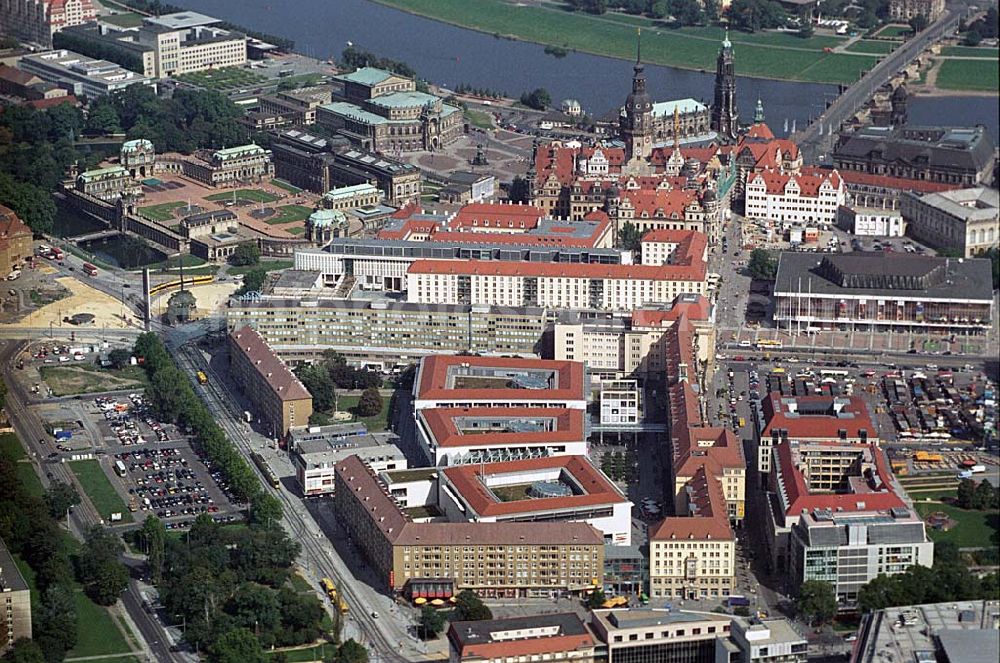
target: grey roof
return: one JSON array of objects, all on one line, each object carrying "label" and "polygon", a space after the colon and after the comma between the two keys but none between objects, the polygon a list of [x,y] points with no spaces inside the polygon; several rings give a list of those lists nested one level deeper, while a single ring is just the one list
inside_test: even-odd
[{"label": "grey roof", "polygon": [[[545,311],[540,307],[493,307],[466,305],[412,303],[385,299],[370,300],[320,299],[309,305],[310,309],[376,310],[407,311],[416,314],[431,312],[466,314],[474,312],[527,316],[541,318]],[[264,309],[269,308],[302,308],[302,298],[267,298],[260,301],[243,301],[231,299],[229,303],[230,308]]]},{"label": "grey roof", "polygon": [[834,158],[869,159],[888,163],[897,162],[933,168],[957,168],[981,171],[994,156],[994,144],[982,125],[973,127],[923,127],[915,126],[893,127],[867,127],[856,132],[835,149]]},{"label": "grey roof", "polygon": [[7,590],[14,591],[27,591],[29,588],[2,539],[0,539],[0,593]]},{"label": "grey roof", "polygon": [[872,297],[919,296],[928,299],[949,299],[982,301],[987,302],[992,299],[992,275],[990,261],[983,259],[951,259],[895,253],[870,253],[860,252],[822,256],[803,252],[784,252],[780,255],[774,293],[788,295],[797,293],[832,296],[854,297],[867,295]]},{"label": "grey roof", "polygon": [[310,289],[315,286],[321,275],[320,270],[299,270],[289,269],[282,272],[277,280],[274,284],[274,288]]},{"label": "grey roof", "polygon": [[939,209],[955,218],[967,221],[973,221],[996,220],[1000,211],[1000,191],[985,187],[976,187],[965,189],[926,194],[920,198],[920,203]]},{"label": "grey roof", "polygon": [[149,23],[164,26],[171,29],[176,30],[220,23],[220,19],[192,11],[184,11],[161,15],[157,17],[148,17],[144,19],[144,23]]},{"label": "grey roof", "polygon": [[995,629],[981,630],[950,629],[941,631],[937,635],[943,652],[948,663],[978,663],[982,661],[995,661],[1000,660],[1000,633]]},{"label": "grey roof", "polygon": [[557,636],[574,636],[587,635],[589,631],[576,613],[568,613],[541,614],[524,617],[475,621],[453,622],[449,636],[459,647],[494,642],[492,633],[532,629],[558,627]]},{"label": "grey roof", "polygon": [[621,264],[622,253],[616,249],[564,247],[508,244],[490,245],[488,233],[470,233],[470,242],[440,242],[343,238],[335,238],[322,252],[345,256],[358,256],[397,257],[403,259],[465,259],[570,263]]},{"label": "grey roof", "polygon": [[448,178],[449,183],[460,185],[472,185],[483,180],[492,178],[493,175],[485,173],[480,173],[468,171],[458,171],[451,174]]}]

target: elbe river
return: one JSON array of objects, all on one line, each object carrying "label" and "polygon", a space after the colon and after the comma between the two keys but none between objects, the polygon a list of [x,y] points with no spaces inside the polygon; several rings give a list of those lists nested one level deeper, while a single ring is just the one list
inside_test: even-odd
[{"label": "elbe river", "polygon": [[[359,49],[408,63],[422,78],[451,89],[462,83],[506,92],[517,98],[522,91],[542,87],[548,90],[555,102],[567,98],[578,99],[586,111],[595,118],[622,104],[631,87],[632,62],[578,53],[559,58],[544,54],[542,45],[504,39],[412,15],[365,0],[169,0],[173,3],[254,29],[296,40],[296,51],[321,59],[337,58],[350,41]],[[800,128],[823,110],[826,100],[836,97],[837,86],[741,77],[737,84],[739,109],[743,122],[751,119],[758,95],[763,101],[767,123],[780,136],[795,123]],[[969,96],[940,97],[918,96],[910,101],[910,124],[986,125],[997,141],[1000,98]],[[647,86],[655,102],[688,97],[710,102],[713,92],[714,71],[706,73],[647,65]],[[739,44],[735,48],[736,67],[739,72]]]}]

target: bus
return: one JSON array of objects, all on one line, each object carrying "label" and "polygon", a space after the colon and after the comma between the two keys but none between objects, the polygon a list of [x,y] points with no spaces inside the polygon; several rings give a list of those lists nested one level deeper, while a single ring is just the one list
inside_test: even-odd
[{"label": "bus", "polygon": [[82,266],[83,271],[88,275],[92,277],[96,277],[98,273],[97,267],[89,262],[85,262]]},{"label": "bus", "polygon": [[826,377],[843,378],[849,376],[849,371],[841,369],[828,369],[824,368],[820,370],[820,374],[822,377]]},{"label": "bus", "polygon": [[757,340],[756,345],[758,349],[780,349],[783,345],[781,341],[775,340],[765,339]]},{"label": "bus", "polygon": [[199,370],[196,374],[197,380],[199,384],[204,385],[208,383],[208,376],[204,372]]},{"label": "bus", "polygon": [[115,471],[120,477],[124,478],[126,475],[126,468],[124,464],[120,459],[115,462]]},{"label": "bus", "polygon": [[325,593],[326,593],[328,597],[335,597],[337,592],[335,585],[331,579],[327,577],[321,578],[321,584]]},{"label": "bus", "polygon": [[602,604],[602,608],[606,609],[619,607],[628,605],[628,599],[622,596],[616,596],[606,600]]}]

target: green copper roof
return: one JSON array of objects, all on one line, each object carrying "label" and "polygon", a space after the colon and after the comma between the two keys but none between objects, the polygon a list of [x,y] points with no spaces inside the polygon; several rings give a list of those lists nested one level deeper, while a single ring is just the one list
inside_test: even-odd
[{"label": "green copper roof", "polygon": [[221,149],[214,152],[214,157],[224,160],[228,158],[243,155],[249,152],[257,153],[261,153],[265,150],[258,145],[251,143],[251,144]]},{"label": "green copper roof", "polygon": [[397,92],[384,95],[371,99],[369,103],[380,107],[396,109],[401,108],[423,107],[429,104],[436,105],[439,100],[436,96],[426,93],[415,91],[408,91],[406,92]]},{"label": "green copper roof", "polygon": [[127,175],[128,171],[122,166],[115,165],[103,168],[90,170],[81,173],[79,177],[86,182],[118,176]]},{"label": "green copper roof", "polygon": [[364,67],[358,69],[351,73],[339,75],[335,77],[338,80],[356,83],[368,86],[374,86],[386,80],[395,74],[385,70],[372,67]]},{"label": "green copper roof", "polygon": [[320,108],[339,116],[343,116],[363,124],[376,125],[385,123],[389,120],[383,117],[365,110],[356,105],[344,102],[334,102],[320,106]]}]

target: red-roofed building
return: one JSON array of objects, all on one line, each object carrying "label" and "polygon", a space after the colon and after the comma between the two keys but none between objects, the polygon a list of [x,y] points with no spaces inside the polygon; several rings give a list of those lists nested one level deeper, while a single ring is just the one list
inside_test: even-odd
[{"label": "red-roofed building", "polygon": [[1,0],[0,5],[0,18],[5,32],[25,41],[29,41],[47,46],[51,45],[52,35],[66,27],[78,25],[95,20],[97,16],[97,10],[92,0]]},{"label": "red-roofed building", "polygon": [[892,575],[916,564],[930,566],[933,561],[933,545],[927,538],[923,521],[910,507],[894,477],[884,454],[877,444],[856,444],[837,441],[807,442],[781,441],[772,451],[773,462],[768,495],[768,521],[765,526],[765,541],[772,570],[787,572],[794,585],[818,578],[832,583],[842,605],[849,606],[855,601],[860,587],[880,574]]},{"label": "red-roofed building", "polygon": [[785,224],[831,226],[836,222],[839,207],[844,204],[846,197],[845,185],[838,171],[813,168],[802,168],[798,174],[775,169],[767,169],[750,173],[747,179],[745,195],[745,214],[748,218],[765,219]]},{"label": "red-roofed building", "polygon": [[686,294],[678,296],[672,304],[663,307],[635,309],[623,314],[595,318],[568,312],[559,318],[553,328],[554,358],[586,362],[593,380],[610,380],[632,378],[659,379],[667,369],[668,356],[666,336],[668,331],[683,315],[691,324],[698,357],[703,360],[714,355],[715,331],[709,320],[711,305],[708,299],[701,295]]},{"label": "red-roofed building", "polygon": [[235,381],[254,406],[254,414],[269,425],[273,437],[284,437],[292,427],[306,426],[313,411],[311,394],[256,331],[248,326],[231,331],[229,339],[230,370]]},{"label": "red-roofed building", "polygon": [[417,438],[431,462],[437,466],[449,465],[501,458],[568,455],[586,455],[588,449],[584,410],[553,407],[438,407],[419,410],[416,414]]},{"label": "red-roofed building", "polygon": [[752,125],[748,132],[741,136],[736,146],[732,147],[728,146],[721,148],[722,154],[735,161],[738,171],[735,198],[743,198],[745,194],[745,187],[751,175],[768,170],[776,170],[780,172],[793,174],[799,172],[803,165],[802,156],[798,147],[792,140],[775,138],[767,124],[757,123]]},{"label": "red-roofed building", "polygon": [[33,237],[31,229],[19,218],[15,212],[6,206],[0,205],[0,277],[5,277],[16,269],[20,269],[23,265],[25,260],[33,255]]},{"label": "red-roofed building", "polygon": [[853,170],[840,170],[840,175],[845,184],[848,199],[857,207],[890,210],[900,210],[900,193],[911,192],[919,194],[936,193],[964,188],[963,184],[956,182],[941,182],[923,179],[914,179],[875,174]]},{"label": "red-roofed building", "polygon": [[540,663],[544,661],[568,661],[572,663],[595,663],[599,660],[597,652],[598,640],[575,613],[555,613],[491,620],[463,622],[452,622],[447,635],[450,649],[449,663],[495,663],[512,660],[522,663]]},{"label": "red-roofed building", "polygon": [[498,357],[437,355],[423,358],[419,365],[413,390],[415,412],[428,408],[483,408],[534,407],[585,410],[587,401],[584,364],[576,362]]},{"label": "red-roofed building", "polygon": [[700,467],[677,494],[677,516],[664,518],[650,534],[650,596],[656,598],[696,599],[726,597],[732,592],[735,579],[735,536],[730,525],[725,498],[720,481],[706,467]]},{"label": "red-roofed building", "polygon": [[708,243],[707,238],[704,234],[691,231],[668,229],[651,230],[643,235],[641,241],[641,263],[645,265],[656,265],[673,264],[677,256],[701,255],[703,260],[708,261]]},{"label": "red-roofed building", "polygon": [[706,293],[707,263],[705,259],[704,240],[691,237],[689,242],[679,244],[671,264],[658,266],[585,263],[555,263],[466,260],[416,260],[407,269],[407,300],[412,303],[464,304],[500,306],[539,306],[557,309],[575,309],[596,308],[611,310],[631,310],[655,304],[672,302],[679,295],[688,293],[702,295]]},{"label": "red-roofed building", "polygon": [[490,522],[541,521],[568,521],[587,522],[603,533],[606,545],[631,545],[631,503],[611,481],[585,457],[577,454],[490,463],[457,465],[445,468],[440,472],[438,504],[450,521]]}]

